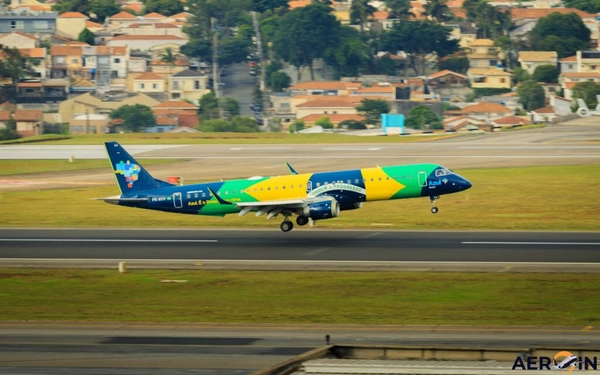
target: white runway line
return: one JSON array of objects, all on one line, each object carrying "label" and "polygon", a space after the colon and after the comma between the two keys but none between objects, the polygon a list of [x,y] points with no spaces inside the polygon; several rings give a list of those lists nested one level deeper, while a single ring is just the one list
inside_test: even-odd
[{"label": "white runway line", "polygon": [[593,243],[571,242],[482,242],[472,241],[470,242],[462,242],[462,244],[468,244],[491,245],[567,245],[588,246],[596,246],[600,245],[600,243]]}]

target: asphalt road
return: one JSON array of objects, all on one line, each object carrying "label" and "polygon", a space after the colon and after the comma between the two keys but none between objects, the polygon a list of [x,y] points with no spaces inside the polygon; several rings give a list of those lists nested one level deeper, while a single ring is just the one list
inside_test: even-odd
[{"label": "asphalt road", "polygon": [[254,370],[281,362],[293,356],[325,344],[325,335],[329,334],[332,343],[355,345],[415,345],[439,347],[520,348],[524,351],[533,346],[561,349],[595,347],[600,345],[598,330],[588,327],[497,327],[408,326],[276,325],[210,324],[183,324],[47,322],[0,322],[0,373],[13,375],[36,374],[140,375],[149,373],[163,375],[201,374],[205,375],[246,374]]}]

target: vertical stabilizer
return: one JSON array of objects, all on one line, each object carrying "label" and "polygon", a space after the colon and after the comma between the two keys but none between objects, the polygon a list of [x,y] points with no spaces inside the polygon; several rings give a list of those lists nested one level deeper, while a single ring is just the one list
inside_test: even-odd
[{"label": "vertical stabilizer", "polygon": [[174,185],[155,179],[117,142],[105,142],[105,146],[110,160],[111,166],[115,174],[122,195],[126,195],[132,193],[136,193],[141,191],[150,190]]}]

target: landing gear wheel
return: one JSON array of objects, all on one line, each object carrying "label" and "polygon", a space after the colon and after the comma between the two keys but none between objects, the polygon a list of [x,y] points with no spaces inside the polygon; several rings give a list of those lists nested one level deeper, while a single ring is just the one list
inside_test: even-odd
[{"label": "landing gear wheel", "polygon": [[307,224],[309,220],[308,219],[306,216],[298,216],[296,220],[296,222],[299,226],[303,226]]},{"label": "landing gear wheel", "polygon": [[281,223],[280,228],[283,232],[288,232],[292,230],[293,228],[293,224],[291,221],[287,220],[286,220]]},{"label": "landing gear wheel", "polygon": [[435,200],[439,198],[439,196],[430,196],[430,201],[432,206],[431,211],[434,215],[435,214],[439,211],[437,207],[435,205]]}]

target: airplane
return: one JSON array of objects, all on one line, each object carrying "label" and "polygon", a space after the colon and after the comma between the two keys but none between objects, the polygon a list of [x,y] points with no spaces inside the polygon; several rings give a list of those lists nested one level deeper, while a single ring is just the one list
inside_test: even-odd
[{"label": "airplane", "polygon": [[580,98],[577,98],[578,109],[577,109],[576,113],[581,117],[590,117],[593,115],[598,116],[596,115],[600,115],[600,95],[596,95],[597,101],[597,105],[594,111],[590,110],[584,100]]},{"label": "airplane", "polygon": [[97,199],[113,204],[175,213],[217,216],[236,214],[243,216],[254,211],[257,217],[265,215],[268,220],[281,215],[284,219],[279,228],[284,232],[290,232],[294,226],[289,217],[296,215],[296,224],[302,226],[320,220],[332,219],[339,216],[341,211],[360,209],[364,202],[423,197],[430,197],[432,214],[439,212],[434,201],[442,195],[464,191],[472,186],[468,180],[442,166],[434,164],[418,164],[313,173],[298,173],[288,163],[289,175],[266,177],[256,176],[250,178],[185,185],[178,185],[156,179],[117,142],[105,142],[106,150],[121,193],[117,196]]}]

